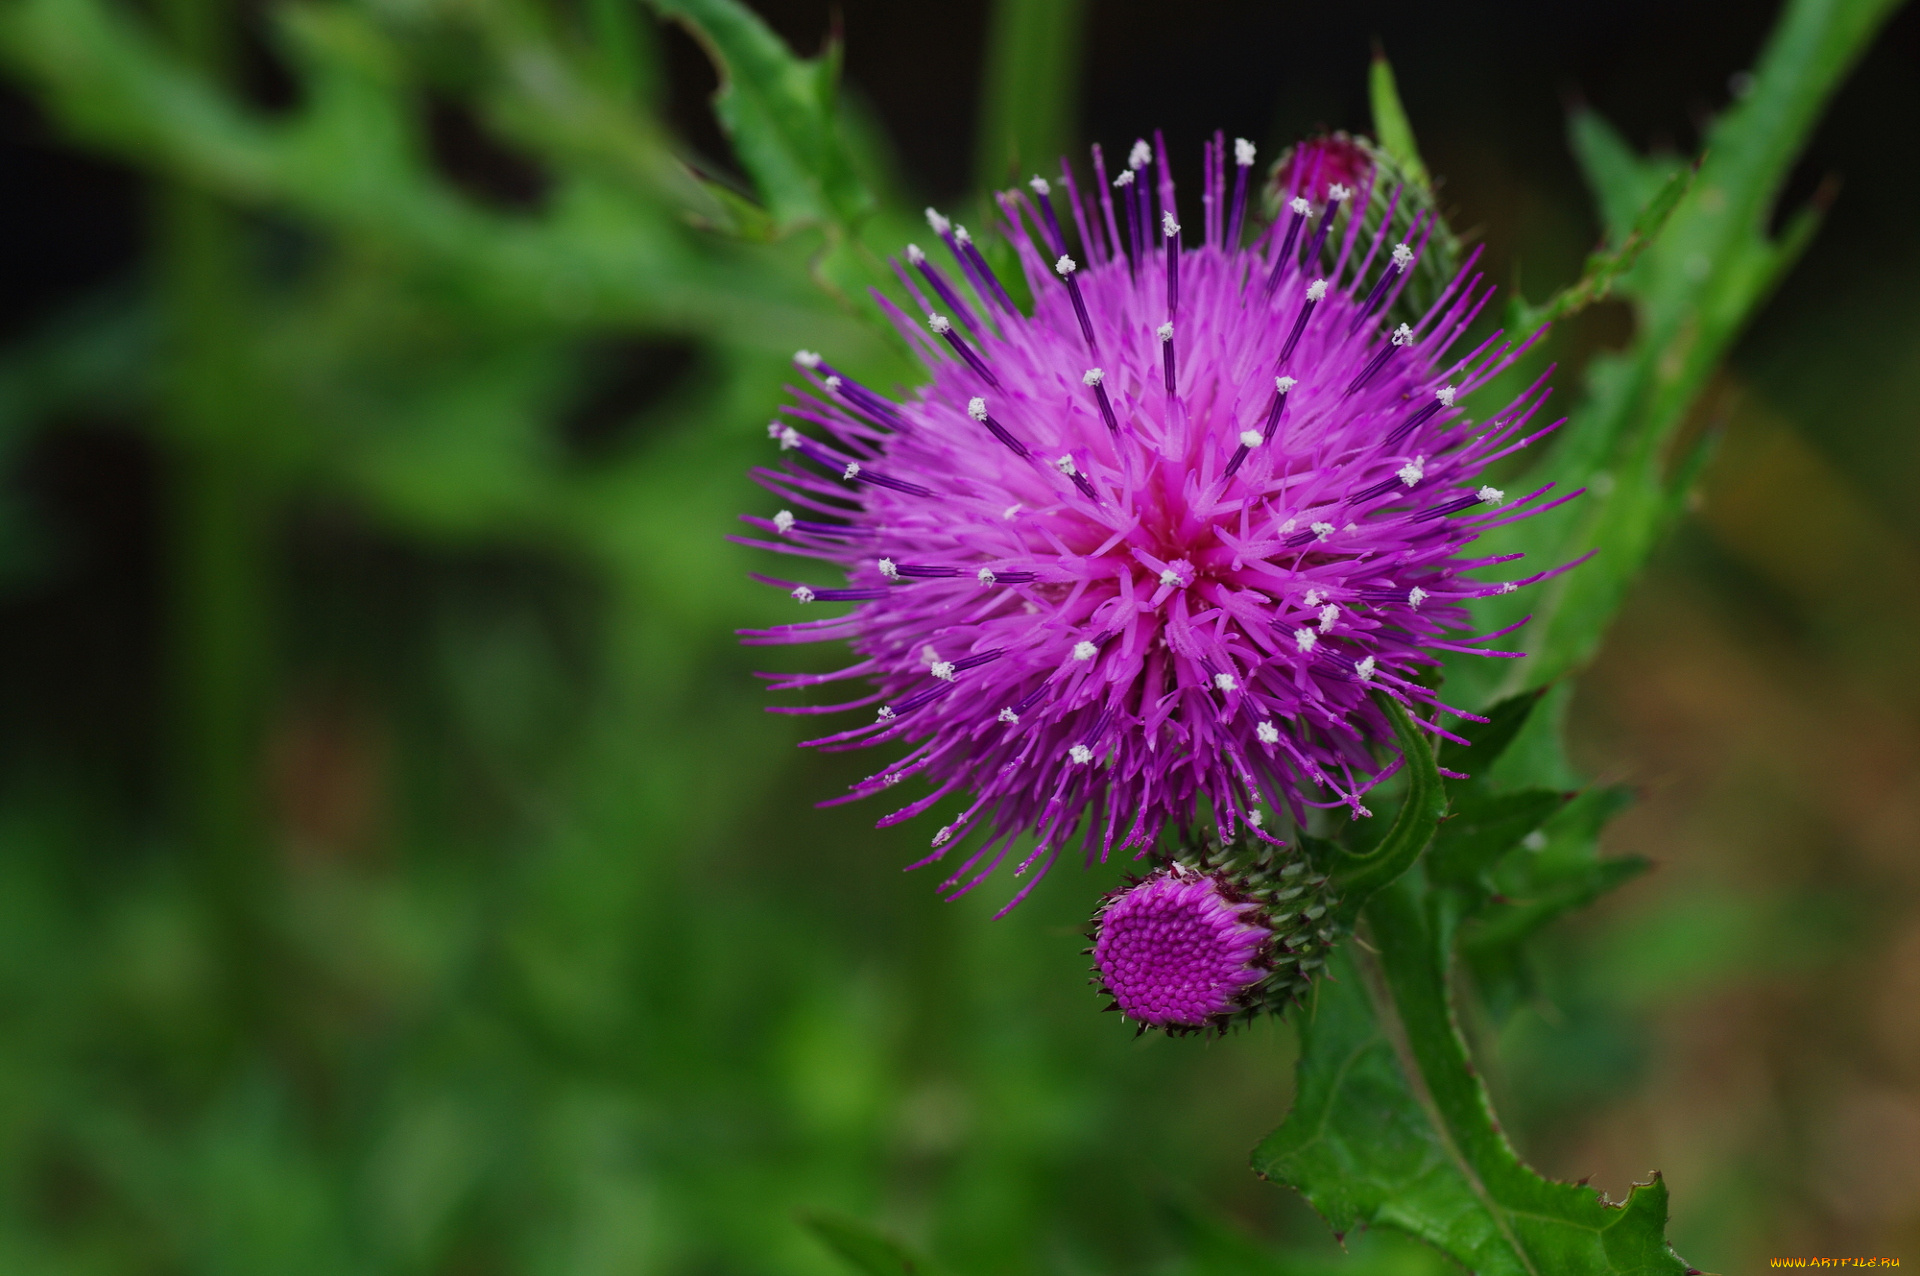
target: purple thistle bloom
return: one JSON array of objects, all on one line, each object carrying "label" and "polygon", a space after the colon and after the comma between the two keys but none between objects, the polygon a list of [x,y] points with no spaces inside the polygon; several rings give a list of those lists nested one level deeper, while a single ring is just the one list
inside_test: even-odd
[{"label": "purple thistle bloom", "polygon": [[[747,633],[752,644],[847,640],[861,658],[835,674],[774,676],[775,690],[865,678],[873,694],[798,714],[870,708],[873,721],[809,742],[829,749],[902,744],[905,755],[839,802],[924,775],[932,791],[880,821],[891,826],[958,792],[971,800],[933,839],[932,863],[976,825],[985,837],[942,885],[960,894],[986,880],[1024,831],[1036,837],[1017,869],[1039,877],[1075,838],[1089,858],[1153,846],[1165,826],[1192,827],[1206,808],[1229,840],[1244,828],[1263,840],[1261,804],[1302,823],[1311,807],[1368,815],[1362,796],[1400,764],[1378,755],[1393,734],[1371,693],[1392,695],[1439,735],[1439,701],[1418,679],[1449,650],[1510,657],[1467,634],[1466,600],[1556,575],[1489,585],[1466,574],[1508,560],[1467,555],[1480,531],[1546,509],[1547,486],[1515,501],[1479,480],[1483,468],[1548,432],[1530,425],[1547,397],[1543,378],[1487,422],[1468,421],[1456,402],[1508,367],[1526,345],[1493,337],[1460,356],[1449,354],[1491,294],[1466,267],[1421,316],[1386,330],[1431,224],[1396,245],[1341,211],[1357,192],[1335,181],[1318,204],[1293,190],[1276,222],[1243,246],[1224,232],[1243,226],[1244,180],[1228,210],[1224,139],[1214,143],[1199,244],[1184,244],[1163,149],[1138,143],[1114,183],[1096,147],[1097,207],[1072,184],[1033,183],[1048,215],[1064,197],[1068,216],[1043,215],[1023,190],[1002,194],[1005,227],[1036,303],[1020,315],[966,231],[929,209],[932,229],[953,253],[962,286],[911,245],[898,276],[924,323],[879,299],[928,366],[931,383],[893,402],[805,351],[795,359],[806,382],[768,431],[789,457],[754,476],[789,508],[748,522],[775,535],[745,543],[827,561],[846,572],[845,589],[760,577],[803,602],[857,602],[847,614]],[[1061,236],[1069,224],[1081,235],[1076,259]]]},{"label": "purple thistle bloom", "polygon": [[1177,864],[1110,898],[1100,912],[1093,954],[1099,978],[1123,1014],[1150,1027],[1191,1029],[1224,1022],[1240,1005],[1241,995],[1265,976],[1259,960],[1272,932],[1261,923],[1255,903],[1229,899],[1215,878]]}]

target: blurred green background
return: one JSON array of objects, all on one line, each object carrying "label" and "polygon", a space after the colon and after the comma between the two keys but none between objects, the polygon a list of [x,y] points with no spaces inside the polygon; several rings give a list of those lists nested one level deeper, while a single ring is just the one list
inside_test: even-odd
[{"label": "blurred green background", "polygon": [[[1164,127],[1190,182],[1214,127],[1277,148],[1314,127],[1366,127],[1369,42],[1382,40],[1453,222],[1486,242],[1493,273],[1536,299],[1574,278],[1600,231],[1564,141],[1567,104],[1589,102],[1639,146],[1691,151],[1766,36],[1774,6],[1688,3],[1274,5],[769,3],[752,6],[801,53],[845,35],[845,112],[879,208],[828,182],[765,214],[691,179],[682,163],[734,186],[743,167],[708,107],[716,72],[687,32],[621,0],[348,0],[325,4],[10,0],[0,6],[8,263],[0,395],[0,1273],[804,1273],[842,1270],[800,1219],[817,1210],[871,1220],[958,1272],[1430,1272],[1425,1252],[1368,1236],[1341,1251],[1297,1199],[1252,1177],[1245,1156],[1289,1104],[1293,1032],[1277,1023],[1215,1043],[1131,1037],[1085,988],[1081,919],[1122,869],[1062,870],[1006,921],[993,891],[945,906],[910,862],[926,829],[871,830],[878,809],[814,809],[872,761],[800,754],[795,719],[766,716],[753,669],[827,657],[740,651],[731,632],[777,614],[726,535],[764,496],[746,482],[794,347],[816,347],[885,384],[912,375],[858,317],[859,280],[917,229],[902,211],[930,199],[984,223],[967,194],[1071,145]],[[1643,581],[1573,702],[1575,756],[1642,794],[1607,842],[1663,866],[1549,935],[1538,1001],[1501,1028],[1493,1090],[1517,1142],[1543,1172],[1623,1191],[1657,1167],[1673,1189],[1675,1247],[1712,1271],[1749,1271],[1774,1254],[1920,1254],[1920,594],[1920,235],[1920,10],[1886,27],[1826,114],[1783,203],[1842,178],[1828,221],[1698,410],[1724,438],[1695,510]],[[1626,340],[1629,313],[1602,305],[1561,334],[1571,362]]]}]

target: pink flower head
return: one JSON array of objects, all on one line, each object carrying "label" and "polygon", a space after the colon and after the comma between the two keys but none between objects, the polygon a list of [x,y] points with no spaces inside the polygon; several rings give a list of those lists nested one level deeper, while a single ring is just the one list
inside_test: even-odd
[{"label": "pink flower head", "polygon": [[787,711],[868,710],[871,720],[811,742],[824,747],[900,746],[899,760],[853,788],[855,798],[922,776],[931,790],[880,821],[889,826],[960,793],[965,807],[934,834],[928,864],[983,833],[944,885],[959,894],[986,880],[1023,832],[1035,837],[1018,870],[1039,876],[1072,840],[1091,858],[1152,846],[1165,826],[1191,827],[1207,807],[1227,838],[1261,822],[1262,804],[1301,822],[1310,806],[1367,814],[1361,796],[1398,765],[1385,715],[1369,697],[1379,691],[1435,718],[1435,693],[1415,681],[1447,651],[1485,651],[1466,635],[1466,600],[1546,578],[1492,584],[1466,574],[1505,561],[1467,554],[1482,530],[1541,510],[1546,488],[1515,501],[1480,480],[1482,469],[1547,432],[1528,430],[1547,393],[1540,382],[1486,422],[1467,420],[1458,401],[1509,365],[1521,347],[1496,336],[1458,356],[1452,350],[1490,295],[1464,271],[1405,324],[1390,318],[1433,224],[1419,215],[1400,244],[1341,210],[1370,192],[1332,183],[1320,204],[1295,194],[1273,225],[1241,242],[1251,145],[1235,146],[1230,200],[1224,138],[1208,146],[1207,195],[1198,225],[1182,226],[1164,150],[1138,143],[1116,179],[1093,150],[1097,198],[1083,198],[1070,173],[1000,197],[1009,238],[1035,300],[1031,316],[1018,311],[966,230],[929,210],[929,222],[958,265],[957,281],[912,244],[897,273],[921,320],[880,299],[929,368],[929,384],[889,399],[812,353],[796,357],[804,384],[769,430],[783,462],[755,473],[785,508],[747,521],[772,535],[749,543],[834,564],[845,586],[769,579],[801,605],[854,602],[847,612],[748,633],[752,643],[850,642],[859,659],[835,674],[775,676],[776,690],[861,678],[874,690],[844,704]]},{"label": "pink flower head", "polygon": [[1270,935],[1255,903],[1230,901],[1214,877],[1176,864],[1111,897],[1097,918],[1098,929],[1093,954],[1099,978],[1123,1014],[1153,1028],[1193,1029],[1224,1024],[1241,1005],[1242,995],[1266,976],[1260,958]]}]

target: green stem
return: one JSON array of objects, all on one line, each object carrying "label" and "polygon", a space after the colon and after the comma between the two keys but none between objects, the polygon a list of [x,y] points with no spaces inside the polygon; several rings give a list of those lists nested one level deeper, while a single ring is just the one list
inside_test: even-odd
[{"label": "green stem", "polygon": [[1331,872],[1333,890],[1337,898],[1335,917],[1343,925],[1351,925],[1373,894],[1400,877],[1411,867],[1432,837],[1446,809],[1446,799],[1430,741],[1415,726],[1402,704],[1384,693],[1376,692],[1373,697],[1392,725],[1408,777],[1408,794],[1385,838],[1367,854],[1343,853]]},{"label": "green stem", "polygon": [[1375,895],[1364,911],[1375,950],[1418,1073],[1454,1144],[1475,1170],[1484,1175],[1490,1167],[1523,1168],[1499,1129],[1490,1102],[1472,1062],[1449,1001],[1447,983],[1450,937],[1440,918],[1430,915],[1429,904],[1439,904],[1439,893],[1416,877],[1405,877]]},{"label": "green stem", "polygon": [[[238,217],[205,190],[174,179],[157,190],[155,212],[160,291],[169,344],[162,414],[168,457],[169,664],[176,739],[171,759],[179,819],[240,1005],[248,1005],[259,982],[259,900],[263,866],[260,801],[260,734],[266,670],[269,519],[254,433],[259,429],[243,345],[247,338]],[[169,0],[160,15],[181,59],[217,80],[231,60],[231,0]]]},{"label": "green stem", "polygon": [[1085,0],[997,0],[992,15],[980,111],[975,171],[978,190],[984,194],[1032,172],[1048,173],[1073,142],[1083,40]]}]

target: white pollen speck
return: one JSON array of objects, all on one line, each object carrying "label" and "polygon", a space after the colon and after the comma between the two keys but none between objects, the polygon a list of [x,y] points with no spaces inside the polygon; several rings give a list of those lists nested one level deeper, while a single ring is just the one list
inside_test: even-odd
[{"label": "white pollen speck", "polygon": [[954,828],[950,825],[941,827],[932,839],[930,845],[936,848],[950,840],[953,835]]},{"label": "white pollen speck", "polygon": [[1217,689],[1223,693],[1229,693],[1237,689],[1237,682],[1232,674],[1224,672],[1214,675],[1213,682]]},{"label": "white pollen speck", "polygon": [[1072,648],[1072,655],[1075,660],[1084,662],[1093,659],[1098,652],[1098,646],[1090,640],[1081,640]]},{"label": "white pollen speck", "polygon": [[937,335],[945,335],[951,332],[952,324],[949,319],[938,314],[928,314],[928,327]]},{"label": "white pollen speck", "polygon": [[1443,407],[1453,407],[1458,392],[1456,387],[1452,385],[1447,385],[1436,391],[1434,396]]},{"label": "white pollen speck", "polygon": [[1341,530],[1351,533],[1358,530],[1356,523],[1350,522]]},{"label": "white pollen speck", "polygon": [[1312,630],[1308,628],[1301,628],[1294,631],[1294,636],[1299,652],[1303,653],[1310,653],[1314,648],[1318,640],[1318,635]]},{"label": "white pollen speck", "polygon": [[1310,202],[1303,197],[1296,196],[1289,204],[1290,211],[1297,216],[1305,216],[1309,214],[1311,207]]},{"label": "white pollen speck", "polygon": [[890,706],[882,705],[878,712],[876,721],[883,722],[892,720],[897,716]]},{"label": "white pollen speck", "polygon": [[1341,609],[1337,604],[1329,603],[1322,607],[1319,613],[1319,627],[1323,633],[1328,631],[1333,627],[1339,616]]},{"label": "white pollen speck", "polygon": [[998,713],[998,721],[1008,724],[1017,724],[1019,720],[1019,715],[1010,707],[1005,707]]},{"label": "white pollen speck", "polygon": [[1401,270],[1405,269],[1413,262],[1414,255],[1408,244],[1400,243],[1395,246],[1391,255],[1392,265]]},{"label": "white pollen speck", "polygon": [[1035,174],[1030,180],[1028,184],[1036,195],[1045,196],[1050,194],[1051,187],[1047,180]]},{"label": "white pollen speck", "polygon": [[1246,817],[1249,824],[1255,828],[1259,828],[1263,825],[1264,815],[1260,810],[1255,809],[1248,812]]},{"label": "white pollen speck", "polygon": [[1355,672],[1358,679],[1363,682],[1370,681],[1374,675],[1376,666],[1375,657],[1369,655],[1356,665]]},{"label": "white pollen speck", "polygon": [[937,679],[949,682],[955,681],[956,675],[953,662],[940,661],[933,664],[930,669],[931,675]]},{"label": "white pollen speck", "polygon": [[1490,486],[1482,486],[1476,493],[1477,499],[1482,502],[1492,504],[1498,504],[1504,501],[1504,491]]},{"label": "white pollen speck", "polygon": [[1496,592],[1501,595],[1510,594],[1516,591],[1518,585],[1514,582],[1503,582]]},{"label": "white pollen speck", "polygon": [[1004,510],[1001,516],[1004,521],[1010,521],[1021,512],[1024,507],[1022,503],[1015,503]]},{"label": "white pollen speck", "polygon": [[1260,722],[1256,728],[1256,735],[1260,742],[1267,744],[1276,744],[1279,739],[1279,732],[1272,722],[1269,720]]},{"label": "white pollen speck", "polygon": [[1104,382],[1104,369],[1096,367],[1088,370],[1083,374],[1082,380],[1084,385],[1091,387],[1099,386]]},{"label": "white pollen speck", "polygon": [[1070,747],[1068,754],[1069,758],[1074,764],[1085,765],[1091,762],[1093,754],[1091,749],[1083,744],[1077,744]]},{"label": "white pollen speck", "polygon": [[1169,587],[1180,587],[1182,583],[1181,579],[1175,571],[1168,569],[1162,571],[1158,579],[1161,585]]},{"label": "white pollen speck", "polygon": [[968,401],[967,414],[973,419],[984,423],[988,416],[987,404],[984,398],[975,396]]},{"label": "white pollen speck", "polygon": [[1412,487],[1422,480],[1424,476],[1424,456],[1417,456],[1397,471],[1397,475],[1406,486]]},{"label": "white pollen speck", "polygon": [[1408,602],[1411,608],[1416,610],[1428,595],[1420,586],[1414,586],[1408,592]]},{"label": "white pollen speck", "polygon": [[1056,468],[1064,475],[1072,477],[1078,472],[1071,455],[1063,455],[1054,462]]},{"label": "white pollen speck", "polygon": [[1160,325],[1156,331],[1159,338],[1162,342],[1167,342],[1171,340],[1174,334],[1174,325],[1170,320]]},{"label": "white pollen speck", "polygon": [[787,428],[780,420],[771,420],[767,427],[767,436],[771,439],[777,440],[782,436],[782,432]]},{"label": "white pollen speck", "polygon": [[1255,145],[1246,138],[1236,138],[1234,144],[1235,162],[1238,167],[1250,167],[1255,163],[1256,150]]},{"label": "white pollen speck", "polygon": [[1279,530],[1282,534],[1290,533],[1296,529],[1297,525],[1297,520],[1290,518],[1282,524]]},{"label": "white pollen speck", "polygon": [[1329,204],[1342,202],[1349,198],[1352,192],[1348,187],[1336,183],[1330,187],[1328,194]]},{"label": "white pollen speck", "polygon": [[789,426],[783,430],[779,437],[780,446],[781,450],[791,450],[800,446],[801,436]]},{"label": "white pollen speck", "polygon": [[1054,264],[1055,272],[1064,278],[1077,270],[1077,264],[1071,256],[1062,254]]},{"label": "white pollen speck", "polygon": [[802,349],[795,352],[792,360],[799,366],[810,369],[817,368],[822,361],[822,356],[816,352]]},{"label": "white pollen speck", "polygon": [[945,235],[951,230],[951,221],[932,207],[927,207],[924,212],[930,228],[938,235]]},{"label": "white pollen speck", "polygon": [[1131,169],[1122,172],[1113,180],[1112,185],[1116,187],[1124,188],[1132,185],[1135,179],[1135,174]]},{"label": "white pollen speck", "polygon": [[1325,542],[1336,529],[1333,524],[1326,522],[1313,522],[1310,527],[1320,541]]},{"label": "white pollen speck", "polygon": [[1288,376],[1280,376],[1275,378],[1275,388],[1282,395],[1289,393],[1298,383],[1296,379]]},{"label": "white pollen speck", "polygon": [[861,471],[860,465],[856,462],[848,462],[842,473],[843,480],[850,481],[858,476]]},{"label": "white pollen speck", "polygon": [[1317,589],[1309,589],[1303,598],[1304,605],[1309,608],[1316,608],[1323,602],[1325,595]]},{"label": "white pollen speck", "polygon": [[915,243],[908,243],[905,250],[908,263],[917,267],[921,265],[926,261],[926,254]]},{"label": "white pollen speck", "polygon": [[1397,347],[1410,345],[1413,341],[1413,334],[1409,325],[1403,323],[1392,333],[1392,344]]},{"label": "white pollen speck", "polygon": [[782,535],[787,534],[795,524],[796,519],[790,510],[783,509],[777,512],[774,517],[773,522],[777,532]]},{"label": "white pollen speck", "polygon": [[1152,154],[1151,149],[1143,139],[1137,139],[1130,151],[1128,159],[1128,165],[1130,169],[1137,170],[1143,167],[1152,160]]},{"label": "white pollen speck", "polygon": [[813,602],[815,598],[815,592],[808,586],[802,584],[795,587],[791,592],[791,596],[798,602],[804,604]]},{"label": "white pollen speck", "polygon": [[1259,431],[1250,429],[1240,433],[1239,440],[1241,445],[1249,449],[1259,446],[1263,438]]},{"label": "white pollen speck", "polygon": [[843,383],[841,378],[836,375],[830,375],[824,379],[823,385],[831,392],[837,392]]},{"label": "white pollen speck", "polygon": [[1311,282],[1306,291],[1306,297],[1308,301],[1317,302],[1324,298],[1328,289],[1328,282],[1323,279]]},{"label": "white pollen speck", "polygon": [[978,570],[977,577],[980,583],[984,586],[996,583],[997,578],[995,573],[989,568],[983,567]]},{"label": "white pollen speck", "polygon": [[962,225],[956,225],[953,229],[954,238],[957,244],[964,246],[972,243],[972,237],[966,228]]},{"label": "white pollen speck", "polygon": [[890,580],[899,580],[899,573],[896,564],[889,558],[882,557],[878,562],[878,569],[884,577]]},{"label": "white pollen speck", "polygon": [[1162,230],[1165,237],[1172,238],[1180,232],[1180,225],[1171,212],[1164,212],[1162,218]]}]

